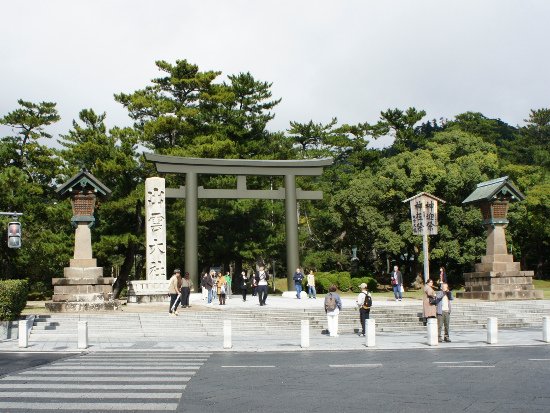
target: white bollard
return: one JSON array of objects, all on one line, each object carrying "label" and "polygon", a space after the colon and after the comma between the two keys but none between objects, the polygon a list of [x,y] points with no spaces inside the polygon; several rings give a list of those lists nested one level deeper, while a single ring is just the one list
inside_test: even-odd
[{"label": "white bollard", "polygon": [[427,344],[430,346],[438,346],[438,330],[437,319],[433,318],[428,318],[427,321]]},{"label": "white bollard", "polygon": [[28,338],[27,321],[25,320],[20,320],[18,326],[18,344],[20,348],[27,348],[28,346]]},{"label": "white bollard", "polygon": [[375,320],[373,319],[367,319],[366,322],[366,346],[369,347],[373,347],[376,345],[375,330]]},{"label": "white bollard", "polygon": [[498,321],[496,317],[489,317],[487,320],[487,343],[490,344],[497,344],[498,342]]},{"label": "white bollard", "polygon": [[80,349],[86,349],[88,346],[88,325],[87,321],[78,321],[77,327],[78,337],[77,348]]},{"label": "white bollard", "polygon": [[308,348],[310,345],[310,337],[309,324],[309,320],[301,320],[301,348]]},{"label": "white bollard", "polygon": [[549,343],[550,341],[550,317],[546,316],[544,317],[543,318],[543,342]]},{"label": "white bollard", "polygon": [[228,349],[232,348],[231,329],[231,320],[224,320],[223,327],[224,336],[223,347],[224,349]]}]

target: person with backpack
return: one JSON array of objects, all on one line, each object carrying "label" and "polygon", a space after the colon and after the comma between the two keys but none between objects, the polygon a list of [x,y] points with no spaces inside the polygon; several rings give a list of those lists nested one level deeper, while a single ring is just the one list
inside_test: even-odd
[{"label": "person with backpack", "polygon": [[366,326],[366,321],[370,316],[370,310],[372,306],[372,299],[371,295],[368,291],[368,285],[365,283],[361,283],[359,286],[361,290],[357,298],[356,303],[359,308],[360,320],[362,331],[359,335],[361,336],[365,336]]},{"label": "person with backpack", "polygon": [[337,288],[334,284],[330,286],[329,291],[325,298],[324,304],[327,317],[327,324],[329,336],[334,337],[338,337],[338,315],[342,308],[342,304],[340,296],[336,292]]},{"label": "person with backpack", "polygon": [[268,294],[268,285],[269,275],[267,271],[265,271],[264,267],[260,266],[258,271],[256,273],[255,278],[255,282],[257,286],[257,290],[259,301],[259,306],[266,306],[266,301]]}]

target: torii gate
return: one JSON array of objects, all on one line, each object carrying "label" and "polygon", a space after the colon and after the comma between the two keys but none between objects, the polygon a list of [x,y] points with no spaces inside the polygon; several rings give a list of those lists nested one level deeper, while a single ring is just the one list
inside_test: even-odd
[{"label": "torii gate", "polygon": [[[258,199],[285,200],[286,230],[287,252],[287,278],[289,291],[293,288],[293,273],[299,265],[297,206],[297,200],[320,200],[323,196],[322,191],[304,191],[296,187],[295,176],[317,176],[321,175],[325,166],[330,166],[333,162],[332,158],[300,160],[258,160],[189,158],[145,153],[145,159],[155,164],[156,170],[160,173],[186,174],[185,185],[178,188],[166,188],[165,193],[165,198],[174,198],[185,199],[186,210],[185,225],[185,271],[188,271],[194,284],[198,285],[198,198],[215,199]],[[226,175],[237,175],[237,189],[205,189],[197,184],[199,174]],[[247,189],[246,179],[247,175],[284,176],[285,187],[274,190],[251,190]]]}]

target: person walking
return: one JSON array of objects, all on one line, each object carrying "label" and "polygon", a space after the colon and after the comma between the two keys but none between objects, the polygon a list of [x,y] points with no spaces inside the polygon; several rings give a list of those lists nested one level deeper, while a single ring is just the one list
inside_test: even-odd
[{"label": "person walking", "polygon": [[177,301],[179,293],[181,286],[181,274],[179,269],[175,269],[169,281],[168,292],[170,299],[169,314],[178,315],[177,308]]},{"label": "person walking", "polygon": [[184,279],[183,277],[180,291],[181,303],[182,308],[188,308],[190,307],[189,302],[190,292],[194,290],[193,284],[191,280],[188,272],[185,272]]},{"label": "person walking", "polygon": [[307,277],[308,297],[309,298],[317,299],[316,298],[316,297],[315,276],[312,270],[311,269]]},{"label": "person walking", "polygon": [[302,282],[304,278],[304,274],[300,268],[297,268],[295,274],[294,272],[293,278],[295,285],[296,295],[297,299],[301,299],[302,286]]},{"label": "person walking", "polygon": [[208,299],[208,291],[206,287],[205,286],[205,281],[208,276],[208,274],[209,273],[205,272],[201,280],[202,299],[203,301],[207,301]]},{"label": "person walking", "polygon": [[207,302],[210,306],[212,303],[212,291],[214,284],[213,276],[214,272],[212,271],[209,273],[205,273],[205,275],[203,278],[202,282],[202,286],[207,292]]},{"label": "person walking", "polygon": [[402,299],[403,278],[401,273],[399,270],[398,266],[394,266],[394,268],[391,274],[391,282],[394,294],[395,300],[396,301],[401,301]]},{"label": "person walking", "polygon": [[361,283],[359,286],[361,290],[356,300],[356,303],[359,309],[360,320],[362,332],[358,335],[365,336],[366,328],[366,321],[370,316],[370,310],[372,306],[372,299],[371,295],[368,291],[368,285],[365,283]]},{"label": "person walking", "polygon": [[247,301],[246,300],[247,292],[247,285],[249,278],[246,273],[247,272],[243,270],[241,273],[240,280],[241,289],[243,302]]},{"label": "person walking", "polygon": [[325,310],[327,317],[327,324],[329,336],[334,337],[338,337],[338,319],[339,313],[342,308],[342,304],[340,296],[336,292],[337,288],[334,284],[330,286],[329,291],[325,298],[324,304]]},{"label": "person walking", "polygon": [[219,273],[215,271],[213,271],[212,274],[213,283],[212,294],[212,300],[215,301],[217,297],[217,288],[216,288],[219,276]]},{"label": "person walking", "polygon": [[432,318],[436,318],[436,312],[435,299],[436,295],[433,289],[433,280],[428,279],[424,287],[423,304],[423,313],[425,319]]},{"label": "person walking", "polygon": [[268,294],[268,286],[269,274],[265,270],[263,266],[260,266],[255,276],[256,283],[257,285],[257,289],[260,306],[266,306],[266,301]]},{"label": "person walking", "polygon": [[[436,309],[438,324],[438,342],[451,342],[449,335],[449,331],[451,308],[451,302],[453,299],[452,293],[449,289],[447,283],[443,283],[441,286],[441,290],[436,293]],[[442,336],[442,330],[444,326],[444,336]]]},{"label": "person walking", "polygon": [[227,284],[226,278],[222,275],[221,274],[218,278],[217,283],[217,294],[219,298],[219,305],[224,305],[226,304]]},{"label": "person walking", "polygon": [[231,298],[232,290],[232,278],[229,271],[227,271],[225,275],[226,285],[226,294],[227,298]]}]

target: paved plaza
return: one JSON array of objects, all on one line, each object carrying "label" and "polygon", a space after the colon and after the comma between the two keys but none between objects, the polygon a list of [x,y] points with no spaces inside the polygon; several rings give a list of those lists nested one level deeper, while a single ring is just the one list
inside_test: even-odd
[{"label": "paved plaza", "polygon": [[[323,304],[323,299],[299,299],[272,295],[268,299],[268,306],[260,308],[255,296],[243,302],[240,296],[233,295],[226,306],[206,305],[199,294],[193,294],[191,299],[192,309],[180,309],[180,317],[172,316],[167,313],[167,303],[122,305],[118,311],[112,312],[61,315],[46,334],[41,334],[35,328],[30,334],[28,348],[20,348],[17,339],[0,341],[0,351],[78,352],[76,319],[89,320],[89,336],[87,352],[133,351],[176,352],[198,351],[203,352],[223,351],[256,352],[278,351],[357,350],[433,349],[427,343],[427,333],[425,328],[416,326],[414,330],[381,331],[377,328],[375,346],[367,347],[365,337],[359,337],[354,329],[348,325],[341,327],[339,337],[330,337],[319,329],[310,329],[309,347],[301,348],[301,331],[298,325],[302,311],[319,310]],[[441,343],[438,347],[455,348],[508,346],[544,346],[542,328],[542,322],[538,327],[535,317],[535,323],[523,328],[499,328],[497,344],[487,344],[487,331],[479,325],[462,327],[451,331],[451,343]],[[293,327],[284,318],[276,322],[266,333],[260,324],[266,322],[260,320],[245,332],[240,328],[239,321],[233,321],[231,335],[231,348],[224,348],[223,321],[236,312],[255,314],[262,313],[268,321],[272,311],[275,316],[277,310],[283,310],[292,315]],[[390,313],[404,308],[421,311],[420,300],[405,300],[401,302],[384,299],[375,301],[373,307]],[[185,312],[192,310],[197,318],[208,316],[210,321],[206,332],[194,331],[186,327]],[[536,301],[537,308],[541,314],[550,315],[550,301]],[[354,298],[343,298],[343,308],[354,309]],[[139,324],[129,325],[131,319]],[[64,319],[69,326],[63,329]],[[147,321],[150,325],[147,330],[144,325]],[[353,327],[360,327],[358,322]]]}]

